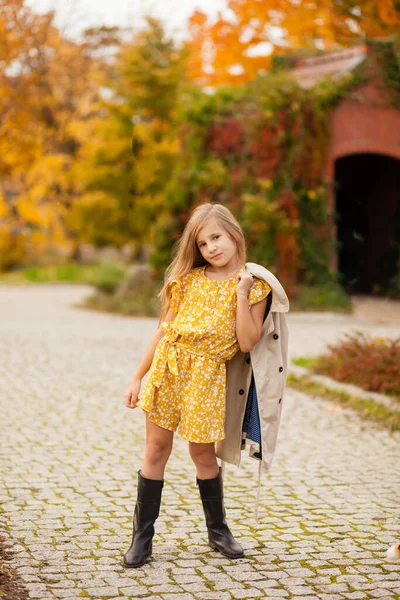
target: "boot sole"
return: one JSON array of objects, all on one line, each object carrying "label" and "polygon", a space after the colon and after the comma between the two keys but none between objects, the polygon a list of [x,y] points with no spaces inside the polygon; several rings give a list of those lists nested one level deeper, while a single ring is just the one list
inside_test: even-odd
[{"label": "boot sole", "polygon": [[138,568],[142,566],[147,562],[151,555],[152,554],[150,554],[146,556],[141,562],[133,564],[129,563],[126,563],[124,559],[123,561],[123,566],[127,568]]},{"label": "boot sole", "polygon": [[223,555],[229,558],[234,559],[244,558],[244,551],[242,554],[238,555],[239,554],[234,555],[230,555],[230,554],[224,552],[215,545],[210,542],[209,541],[209,545],[212,550],[219,552]]},{"label": "boot sole", "polygon": [[124,562],[123,561],[123,566],[126,568],[139,568],[145,565],[147,561],[147,557],[145,560],[139,563],[135,564],[128,564]]},{"label": "boot sole", "polygon": [[137,563],[128,563],[125,561],[125,557],[123,560],[123,566],[129,568],[138,568],[144,565],[152,555],[152,543],[150,549],[149,553],[139,562]]}]

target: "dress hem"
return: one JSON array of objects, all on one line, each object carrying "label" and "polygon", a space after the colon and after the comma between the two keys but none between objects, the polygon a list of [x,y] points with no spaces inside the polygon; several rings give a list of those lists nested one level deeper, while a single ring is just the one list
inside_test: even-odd
[{"label": "dress hem", "polygon": [[213,440],[205,441],[203,440],[199,441],[191,439],[190,439],[181,433],[179,431],[179,425],[177,429],[170,429],[161,425],[161,424],[155,421],[151,418],[151,412],[141,407],[142,411],[147,413],[150,421],[163,429],[167,431],[170,431],[174,433],[178,433],[182,438],[189,442],[194,443],[216,443],[226,438],[226,434],[221,437],[221,436],[217,437],[217,439]]},{"label": "dress hem", "polygon": [[215,440],[205,441],[198,441],[189,439],[183,435],[178,431],[176,432],[184,439],[189,442],[194,443],[216,443],[224,439],[225,439],[226,435],[222,436],[224,437],[219,437]]}]

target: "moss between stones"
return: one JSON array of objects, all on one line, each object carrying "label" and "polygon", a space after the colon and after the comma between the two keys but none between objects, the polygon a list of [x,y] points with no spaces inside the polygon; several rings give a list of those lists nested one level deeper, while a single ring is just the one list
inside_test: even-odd
[{"label": "moss between stones", "polygon": [[391,431],[400,431],[400,413],[392,411],[385,406],[377,402],[371,398],[362,399],[351,395],[343,391],[333,390],[327,388],[321,384],[313,382],[307,375],[301,377],[291,374],[287,377],[287,386],[293,388],[313,396],[313,397],[327,399],[346,408],[350,408],[356,411],[360,417],[373,422],[382,427],[387,428]]}]

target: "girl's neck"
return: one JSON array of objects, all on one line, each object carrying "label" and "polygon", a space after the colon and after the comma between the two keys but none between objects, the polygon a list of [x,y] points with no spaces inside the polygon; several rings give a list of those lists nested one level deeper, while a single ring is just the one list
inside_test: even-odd
[{"label": "girl's neck", "polygon": [[218,275],[222,279],[228,279],[236,274],[243,266],[239,259],[238,259],[234,266],[230,265],[227,265],[223,267],[214,267],[209,264],[205,265],[205,270],[208,273]]}]

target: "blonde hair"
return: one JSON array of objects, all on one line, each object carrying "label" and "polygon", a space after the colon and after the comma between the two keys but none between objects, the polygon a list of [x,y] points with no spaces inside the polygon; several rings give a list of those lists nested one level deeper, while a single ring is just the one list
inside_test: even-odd
[{"label": "blonde hair", "polygon": [[209,219],[214,218],[220,227],[222,227],[236,244],[238,252],[238,258],[243,265],[246,261],[246,245],[244,235],[241,226],[227,207],[217,203],[204,203],[196,207],[190,217],[179,240],[175,244],[173,250],[174,258],[171,264],[167,267],[164,278],[164,284],[158,296],[161,300],[161,313],[159,322],[159,326],[164,319],[167,313],[171,296],[170,284],[172,280],[180,278],[189,272],[194,268],[209,264],[202,256],[196,243],[196,239],[199,232],[206,224]]}]

